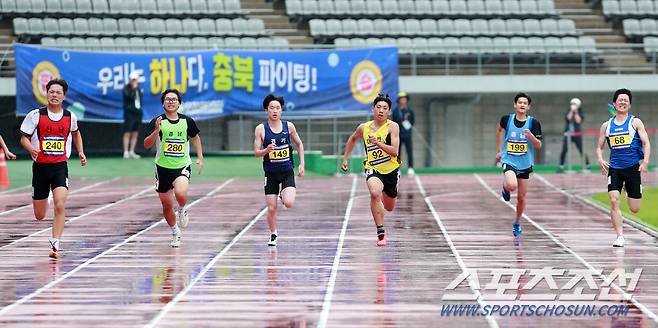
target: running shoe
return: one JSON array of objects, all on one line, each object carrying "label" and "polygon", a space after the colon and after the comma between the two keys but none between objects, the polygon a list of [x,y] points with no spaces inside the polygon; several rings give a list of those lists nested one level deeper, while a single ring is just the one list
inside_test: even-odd
[{"label": "running shoe", "polygon": [[624,247],[625,241],[624,237],[621,235],[619,235],[613,243],[613,247]]},{"label": "running shoe", "polygon": [[517,237],[521,236],[522,232],[522,230],[520,224],[516,223],[514,223],[513,226],[513,234],[516,238]]},{"label": "running shoe", "polygon": [[511,193],[508,191],[503,187],[502,192],[502,198],[507,202],[509,202],[511,198]]},{"label": "running shoe", "polygon": [[275,234],[271,234],[271,235],[268,242],[268,246],[277,246],[277,240],[278,236]]},{"label": "running shoe", "polygon": [[49,257],[54,259],[58,258],[58,250],[56,246],[57,244],[57,242],[53,242],[52,240],[49,240],[51,247],[49,254]]},{"label": "running shoe", "polygon": [[181,242],[182,232],[179,231],[178,233],[172,233],[172,240],[170,244],[170,246],[175,248],[179,247]]},{"label": "running shoe", "polygon": [[377,246],[385,246],[386,244],[386,233],[378,233],[378,237]]},{"label": "running shoe", "polygon": [[180,222],[180,227],[184,229],[188,226],[189,220],[188,214],[186,209],[183,207],[178,209],[178,222]]}]

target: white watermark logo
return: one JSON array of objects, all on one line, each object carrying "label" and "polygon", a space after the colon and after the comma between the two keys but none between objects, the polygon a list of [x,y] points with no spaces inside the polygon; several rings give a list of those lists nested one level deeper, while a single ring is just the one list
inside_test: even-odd
[{"label": "white watermark logo", "polygon": [[[602,270],[576,269],[557,269],[550,266],[539,269],[471,269],[463,272],[447,286],[446,290],[454,290],[466,281],[474,289],[480,291],[483,301],[511,301],[515,300],[528,301],[591,301],[595,300],[604,301],[615,301],[628,300],[633,296],[628,293],[634,291],[640,278],[643,269],[639,268],[629,272],[622,268],[614,269],[598,286],[596,280],[602,274]],[[477,301],[477,296],[472,293],[445,293],[441,299],[445,301]],[[626,292],[624,293],[611,292],[611,286],[614,283]],[[541,294],[530,292],[543,282]],[[481,289],[480,278],[488,278],[487,283]],[[557,281],[567,281],[562,286],[558,286]],[[552,293],[546,293],[545,285]],[[505,293],[508,291],[514,291],[514,293]]]}]

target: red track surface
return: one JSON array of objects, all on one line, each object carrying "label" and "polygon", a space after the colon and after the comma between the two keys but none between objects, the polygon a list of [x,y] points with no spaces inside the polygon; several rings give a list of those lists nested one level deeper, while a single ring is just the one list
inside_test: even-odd
[{"label": "red track surface", "polygon": [[[169,248],[170,230],[161,219],[161,208],[150,179],[122,179],[92,187],[96,181],[83,182],[91,188],[69,197],[62,258],[53,261],[47,258],[50,219],[36,223],[29,207],[0,215],[0,327],[142,327],[150,324],[166,327],[312,327],[382,327],[387,326],[422,327],[655,327],[658,310],[658,244],[653,236],[626,225],[627,246],[623,249],[611,248],[614,235],[607,215],[571,197],[572,193],[586,196],[605,189],[605,181],[595,175],[532,176],[526,214],[536,225],[523,220],[523,238],[515,241],[511,234],[511,222],[515,212],[498,198],[502,175],[462,176],[436,175],[401,179],[398,206],[385,220],[390,243],[382,249],[375,246],[376,237],[364,180],[359,176],[351,199],[353,177],[299,179],[296,208],[279,210],[279,246],[267,248],[268,229],[263,211],[262,181],[242,179],[201,184],[193,181],[190,191],[190,223],[179,249]],[[465,268],[481,271],[505,268],[533,270],[549,266],[562,269],[587,269],[586,263],[608,274],[616,268],[644,270],[633,296],[642,309],[633,304],[628,317],[516,317],[496,316],[492,318],[441,316],[442,305],[477,303],[441,301],[447,292],[474,295],[466,282],[451,292],[445,289]],[[0,202],[6,210],[30,203],[29,191],[0,194]],[[494,292],[483,288],[491,277],[483,274],[479,279],[486,304],[495,305],[533,303],[525,301],[486,301],[486,295]],[[541,284],[531,290],[506,291],[518,296],[556,292]],[[582,304],[604,305],[610,302],[589,301]],[[555,279],[560,288],[568,278]],[[656,184],[654,175],[647,184]],[[431,214],[429,204],[437,211]],[[79,183],[72,190],[83,188]]]}]

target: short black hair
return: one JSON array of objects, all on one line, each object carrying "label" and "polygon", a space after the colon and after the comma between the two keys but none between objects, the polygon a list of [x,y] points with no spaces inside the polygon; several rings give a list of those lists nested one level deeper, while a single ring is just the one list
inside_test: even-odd
[{"label": "short black hair", "polygon": [[373,102],[373,107],[376,106],[377,103],[381,101],[383,101],[387,103],[390,109],[392,104],[391,99],[390,99],[388,94],[385,94],[379,93]]},{"label": "short black hair", "polygon": [[515,105],[519,98],[526,98],[528,100],[528,104],[530,105],[532,101],[530,95],[529,97],[526,93],[520,92],[521,93],[517,93],[514,98]]},{"label": "short black hair", "polygon": [[167,89],[162,93],[161,98],[161,103],[164,104],[166,94],[171,93],[172,93],[176,94],[179,103],[182,103],[182,97],[180,93],[177,89]]},{"label": "short black hair", "polygon": [[632,94],[630,90],[625,88],[621,88],[621,89],[616,90],[613,96],[613,103],[617,101],[618,96],[622,94],[626,94],[627,95],[629,99],[629,103],[632,103]]},{"label": "short black hair", "polygon": [[285,104],[283,96],[280,96],[278,97],[272,94],[268,94],[264,99],[263,102],[262,107],[263,105],[263,109],[267,109],[271,101],[278,101],[283,109]]},{"label": "short black hair", "polygon": [[66,94],[68,89],[68,85],[66,81],[63,79],[58,78],[54,78],[49,81],[46,86],[46,91],[50,91],[49,90],[51,86],[56,84],[60,85],[63,89],[63,93]]}]

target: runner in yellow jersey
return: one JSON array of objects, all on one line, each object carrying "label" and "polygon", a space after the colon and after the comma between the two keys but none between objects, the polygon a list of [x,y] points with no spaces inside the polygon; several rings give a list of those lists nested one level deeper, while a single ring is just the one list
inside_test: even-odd
[{"label": "runner in yellow jersey", "polygon": [[348,171],[348,159],[356,142],[360,139],[364,142],[366,157],[364,164],[367,184],[371,198],[371,211],[377,228],[378,246],[384,246],[386,242],[386,235],[384,227],[384,210],[391,211],[395,208],[396,201],[400,162],[398,158],[399,140],[399,128],[398,124],[388,119],[390,113],[391,101],[387,95],[378,94],[373,103],[374,120],[359,125],[346,144],[342,165],[342,171]]}]

